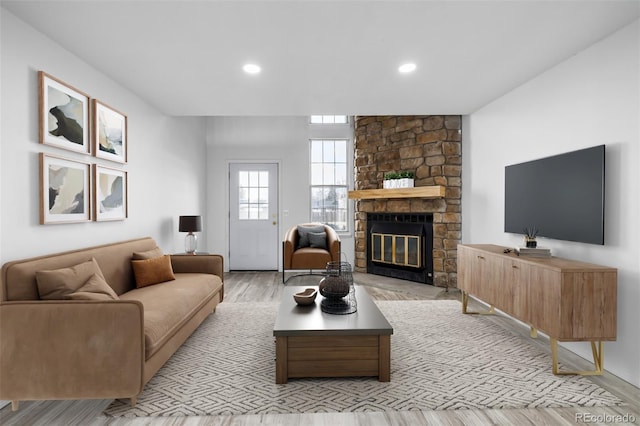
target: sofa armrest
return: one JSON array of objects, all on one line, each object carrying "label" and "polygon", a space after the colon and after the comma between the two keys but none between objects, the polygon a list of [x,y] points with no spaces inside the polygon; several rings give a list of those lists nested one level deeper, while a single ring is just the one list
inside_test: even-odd
[{"label": "sofa armrest", "polygon": [[208,254],[206,255],[171,255],[171,260],[172,268],[175,273],[201,273],[212,274],[218,276],[223,284],[220,293],[220,303],[224,298],[224,259],[222,255],[212,254]]},{"label": "sofa armrest", "polygon": [[208,254],[206,255],[171,255],[171,262],[174,273],[205,273],[217,275],[224,282],[224,259],[222,255],[212,254]]},{"label": "sofa armrest", "polygon": [[0,400],[24,400],[119,398],[132,398],[142,391],[145,359],[143,316],[143,305],[136,301],[66,301],[34,301],[4,302],[0,307]]}]

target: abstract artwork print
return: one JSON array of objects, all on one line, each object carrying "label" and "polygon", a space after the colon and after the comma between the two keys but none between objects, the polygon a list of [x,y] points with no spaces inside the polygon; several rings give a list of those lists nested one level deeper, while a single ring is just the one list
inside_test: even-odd
[{"label": "abstract artwork print", "polygon": [[41,71],[39,71],[39,107],[40,127],[39,131],[40,143],[51,145],[70,150],[89,154],[90,147],[89,136],[89,97],[84,93]]},{"label": "abstract artwork print", "polygon": [[104,158],[113,161],[123,163],[127,163],[127,116],[99,101],[93,99],[94,121],[94,150],[96,157]]},{"label": "abstract artwork print", "polygon": [[78,222],[90,220],[90,183],[89,164],[46,155],[40,153],[41,193],[41,203],[40,220],[41,224]]},{"label": "abstract artwork print", "polygon": [[94,181],[95,183],[95,218],[98,221],[115,220],[123,220],[128,216],[127,205],[127,172],[125,171],[95,165]]}]

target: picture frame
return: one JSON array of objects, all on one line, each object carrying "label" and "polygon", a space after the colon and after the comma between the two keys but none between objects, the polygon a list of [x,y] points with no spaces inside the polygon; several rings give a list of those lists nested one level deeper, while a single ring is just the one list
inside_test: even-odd
[{"label": "picture frame", "polygon": [[94,164],[94,212],[96,221],[110,221],[125,220],[128,216],[128,174],[126,171]]},{"label": "picture frame", "polygon": [[38,71],[39,89],[39,143],[45,144],[90,155],[91,144],[90,137],[90,125],[89,121],[90,97],[85,93],[43,71]]},{"label": "picture frame", "polygon": [[39,158],[40,168],[40,224],[52,224],[86,222],[91,221],[91,176],[89,163],[72,160],[40,153]]},{"label": "picture frame", "polygon": [[92,99],[93,123],[93,151],[95,156],[101,158],[121,163],[127,163],[128,138],[127,137],[128,120],[125,114],[96,99]]}]

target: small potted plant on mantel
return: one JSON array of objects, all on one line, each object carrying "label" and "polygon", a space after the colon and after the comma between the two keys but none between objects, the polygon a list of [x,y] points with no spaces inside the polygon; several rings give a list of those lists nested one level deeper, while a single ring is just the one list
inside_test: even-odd
[{"label": "small potted plant on mantel", "polygon": [[524,229],[525,235],[525,246],[528,248],[536,248],[537,244],[536,237],[538,233],[538,231],[536,227],[527,227]]},{"label": "small potted plant on mantel", "polygon": [[404,172],[400,172],[400,177],[401,187],[405,188],[414,187],[414,173],[410,171],[402,171]]},{"label": "small potted plant on mantel", "polygon": [[406,188],[414,186],[414,173],[410,171],[404,171],[400,172],[389,172],[384,175],[383,188],[387,189],[392,188]]},{"label": "small potted plant on mantel", "polygon": [[387,172],[389,173],[385,173],[383,183],[383,188],[386,189],[396,188],[397,186],[398,173],[392,172]]}]

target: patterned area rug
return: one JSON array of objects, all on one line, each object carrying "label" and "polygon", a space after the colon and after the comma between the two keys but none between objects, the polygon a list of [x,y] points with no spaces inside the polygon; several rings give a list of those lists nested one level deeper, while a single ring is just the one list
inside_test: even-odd
[{"label": "patterned area rug", "polygon": [[272,331],[277,309],[276,303],[222,303],[145,387],[133,409],[126,401],[114,401],[103,414],[109,416],[182,416],[322,412],[387,411],[594,406],[621,405],[622,401],[584,377],[576,376],[554,376],[551,372],[551,357],[527,339],[506,330],[484,317],[461,314],[459,301],[382,301],[376,302],[394,328],[391,344],[391,383],[382,383],[373,378],[291,379],[287,385],[275,385],[275,346]]}]

